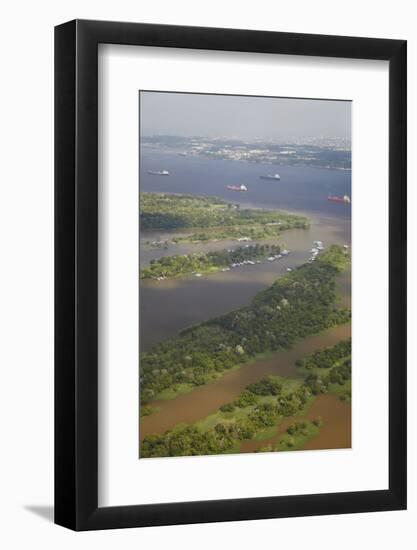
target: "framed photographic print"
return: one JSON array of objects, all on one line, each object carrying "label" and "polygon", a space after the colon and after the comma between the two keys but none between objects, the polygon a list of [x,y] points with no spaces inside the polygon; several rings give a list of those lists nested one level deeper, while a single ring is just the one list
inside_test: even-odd
[{"label": "framed photographic print", "polygon": [[70,529],[83,530],[405,509],[406,505],[406,41],[77,20],[55,27],[56,330],[55,393],[55,522]]}]

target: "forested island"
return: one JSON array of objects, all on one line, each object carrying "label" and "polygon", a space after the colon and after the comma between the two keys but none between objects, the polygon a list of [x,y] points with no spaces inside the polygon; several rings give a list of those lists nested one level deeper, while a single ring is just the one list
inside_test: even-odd
[{"label": "forested island", "polygon": [[243,264],[252,265],[267,257],[279,257],[281,251],[280,246],[276,245],[260,244],[241,246],[233,250],[225,250],[205,252],[182,255],[165,256],[158,259],[151,260],[149,267],[142,269],[139,276],[143,279],[151,278],[155,279],[167,278],[196,273],[209,273],[216,272],[222,269],[226,270]]},{"label": "forested island", "polygon": [[181,231],[186,233],[173,238],[173,242],[198,242],[214,240],[235,239],[265,239],[279,236],[281,232],[293,228],[309,228],[308,218],[275,210],[242,208],[238,205],[226,202],[219,198],[157,193],[140,193],[140,229],[145,230],[152,230]]},{"label": "forested island", "polygon": [[273,285],[257,294],[250,305],[184,330],[178,336],[156,345],[148,352],[141,354],[140,367],[141,399],[142,406],[157,399],[174,397],[180,393],[214,380],[230,369],[244,364],[259,354],[292,347],[297,340],[350,320],[350,310],[336,307],[335,277],[349,265],[350,259],[348,252],[340,246],[333,245],[313,263],[306,264],[278,279]]},{"label": "forested island", "polygon": [[254,439],[261,441],[277,433],[278,427],[285,418],[295,417],[275,443],[260,447],[258,451],[279,451],[300,449],[313,437],[318,434],[323,424],[322,418],[318,416],[310,420],[302,419],[317,395],[324,393],[334,393],[344,399],[350,394],[351,378],[351,339],[340,342],[331,348],[319,351],[296,363],[304,374],[304,378],[284,378],[276,376],[270,376],[247,386],[234,402],[224,404],[218,412],[192,425],[180,425],[164,434],[153,434],[144,438],[141,447],[141,457],[206,455],[238,452],[243,441]]}]

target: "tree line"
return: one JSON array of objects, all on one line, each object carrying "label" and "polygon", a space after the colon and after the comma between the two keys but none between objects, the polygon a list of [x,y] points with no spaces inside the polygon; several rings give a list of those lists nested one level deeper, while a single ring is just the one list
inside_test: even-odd
[{"label": "tree line", "polygon": [[[351,376],[350,340],[346,340],[328,349],[336,354],[333,364],[326,367],[326,374],[319,376],[310,372],[296,388],[292,381],[269,376],[247,386],[235,400],[220,406],[221,420],[212,427],[205,429],[195,425],[181,425],[163,434],[153,434],[144,438],[140,448],[141,457],[205,455],[226,453],[238,450],[242,441],[251,439],[264,430],[277,425],[283,417],[290,417],[301,412],[307,405],[309,400],[319,393],[327,393],[330,383],[343,385]],[[317,417],[312,422],[300,421],[291,424],[286,430],[287,436],[275,447],[269,446],[260,450],[276,451],[294,448],[310,436],[318,432],[322,425],[322,417]],[[341,349],[345,349],[346,355],[340,358]],[[318,378],[321,383],[317,385]]]},{"label": "tree line", "polygon": [[216,197],[203,197],[182,194],[140,193],[140,228],[147,230],[170,230],[192,228],[203,228],[245,226],[264,224],[281,224],[285,227],[308,227],[308,222],[307,218],[275,210],[261,209],[242,209],[237,205],[226,202]]},{"label": "tree line", "polygon": [[350,320],[350,310],[336,307],[335,277],[347,264],[349,259],[343,248],[333,245],[313,263],[304,265],[279,279],[269,288],[258,293],[251,304],[182,331],[178,336],[157,344],[150,351],[140,354],[140,371],[141,403],[145,404],[156,399],[161,392],[167,389],[175,390],[180,384],[195,387],[208,383],[230,368],[244,363],[260,353],[290,348],[299,339]]},{"label": "tree line", "polygon": [[217,271],[222,268],[227,268],[233,264],[262,259],[269,255],[276,255],[280,253],[280,249],[279,245],[258,244],[253,245],[242,246],[232,250],[226,250],[212,251],[205,253],[202,252],[184,255],[165,256],[158,259],[151,260],[149,267],[142,269],[140,275],[141,279],[164,277],[174,277],[198,272]]}]

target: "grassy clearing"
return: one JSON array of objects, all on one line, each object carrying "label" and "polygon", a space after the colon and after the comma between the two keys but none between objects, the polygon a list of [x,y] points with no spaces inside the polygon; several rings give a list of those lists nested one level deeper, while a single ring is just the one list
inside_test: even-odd
[{"label": "grassy clearing", "polygon": [[277,425],[267,428],[256,434],[253,440],[260,441],[274,437],[276,434],[280,424],[284,417],[279,417],[279,421]]},{"label": "grassy clearing", "polygon": [[351,402],[351,380],[347,380],[343,385],[339,384],[330,384],[328,389],[328,393],[330,394],[337,395],[342,401]]}]

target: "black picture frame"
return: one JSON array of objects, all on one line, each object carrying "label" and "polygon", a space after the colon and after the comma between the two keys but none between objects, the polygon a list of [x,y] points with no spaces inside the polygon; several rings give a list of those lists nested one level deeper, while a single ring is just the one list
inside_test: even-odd
[{"label": "black picture frame", "polygon": [[[212,28],[205,28],[97,21],[74,20],[55,27],[55,523],[76,530],[86,530],[257,519],[406,509],[406,41]],[[380,60],[389,61],[389,489],[328,494],[315,494],[113,507],[98,507],[98,287],[98,44],[139,45],[196,49]]]}]

